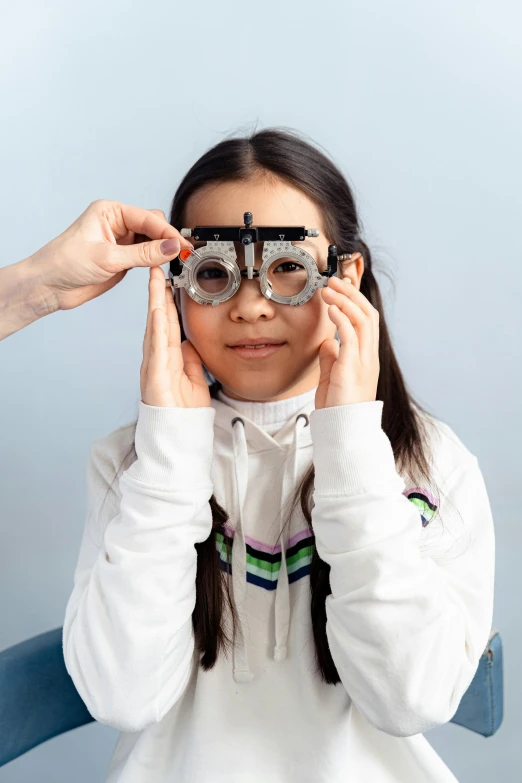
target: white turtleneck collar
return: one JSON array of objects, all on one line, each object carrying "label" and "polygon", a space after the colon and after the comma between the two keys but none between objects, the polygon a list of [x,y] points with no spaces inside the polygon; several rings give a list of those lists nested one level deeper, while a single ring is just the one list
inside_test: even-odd
[{"label": "white turtleneck collar", "polygon": [[315,399],[316,388],[301,394],[277,401],[269,402],[258,402],[232,399],[220,389],[217,394],[217,398],[224,403],[229,405],[240,414],[245,416],[272,436],[277,433],[293,414],[300,409],[308,402]]}]

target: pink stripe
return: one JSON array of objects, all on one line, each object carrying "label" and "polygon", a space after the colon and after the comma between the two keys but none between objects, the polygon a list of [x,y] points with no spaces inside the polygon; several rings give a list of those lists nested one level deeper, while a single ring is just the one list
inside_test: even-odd
[{"label": "pink stripe", "polygon": [[[251,537],[247,535],[244,535],[245,540],[248,544],[254,548],[267,553],[272,554],[277,553],[281,551],[281,545],[270,546]],[[224,525],[225,529],[227,533],[230,537],[234,537],[234,529],[227,524]]]},{"label": "pink stripe", "polygon": [[[245,534],[245,542],[257,550],[271,554],[275,554],[281,552],[281,545],[279,544],[272,546],[259,541]],[[312,530],[309,528],[299,532],[290,539],[288,540],[287,549],[299,542],[301,540],[307,538],[312,535]],[[234,528],[233,528],[225,522],[224,529],[228,536],[232,538],[234,535]]]},{"label": "pink stripe", "polygon": [[425,495],[430,502],[438,508],[438,502],[431,494],[427,489],[420,487],[413,487],[405,490],[402,494],[406,496],[410,493],[415,492],[421,493],[421,494]]},{"label": "pink stripe", "polygon": [[287,547],[289,549],[300,541],[313,535],[313,532],[311,528],[308,528],[301,531],[291,538],[290,538],[288,542]]}]

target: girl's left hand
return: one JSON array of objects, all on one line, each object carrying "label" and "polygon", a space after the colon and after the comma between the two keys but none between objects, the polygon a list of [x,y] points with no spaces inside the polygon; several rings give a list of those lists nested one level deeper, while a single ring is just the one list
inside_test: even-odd
[{"label": "girl's left hand", "polygon": [[334,337],[324,340],[319,349],[320,379],[315,398],[315,409],[376,400],[377,387],[380,369],[379,358],[379,313],[368,300],[349,279],[332,276],[328,281],[327,287],[321,289],[322,298],[329,306],[328,315],[337,328],[340,345]]}]

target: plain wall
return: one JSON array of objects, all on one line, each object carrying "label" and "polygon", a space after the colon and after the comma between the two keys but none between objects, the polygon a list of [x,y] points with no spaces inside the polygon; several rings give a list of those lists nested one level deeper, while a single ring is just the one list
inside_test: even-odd
[{"label": "plain wall", "polygon": [[[517,660],[522,644],[520,616],[522,529],[519,516],[520,456],[522,237],[520,232],[522,101],[521,6],[515,2],[386,0],[347,2],[180,3],[92,0],[88,2],[3,2],[0,29],[0,265],[23,259],[62,231],[95,199],[108,198],[166,211],[182,175],[205,150],[231,131],[283,125],[307,134],[330,153],[352,183],[376,263],[394,275],[396,291],[381,277],[394,344],[411,391],[436,415],[448,423],[480,461],[495,518],[497,559],[495,623],[504,640],[505,720],[497,735],[487,739],[449,723],[425,735],[462,783],[519,780],[522,689]],[[0,649],[62,624],[84,523],[85,469],[90,443],[137,417],[139,373],[147,304],[148,270],[132,270],[114,290],[80,308],[43,319],[1,343],[0,556]],[[0,783],[102,782],[118,732],[96,723],[46,743],[0,770]]]}]

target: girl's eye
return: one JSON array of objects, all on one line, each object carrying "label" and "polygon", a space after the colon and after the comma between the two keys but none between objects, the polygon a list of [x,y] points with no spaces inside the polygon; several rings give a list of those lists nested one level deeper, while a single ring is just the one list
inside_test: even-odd
[{"label": "girl's eye", "polygon": [[208,267],[199,271],[197,275],[198,280],[199,278],[207,280],[214,279],[218,279],[223,276],[228,276],[224,270],[217,267]]},{"label": "girl's eye", "polygon": [[[290,272],[296,270],[302,270],[305,268],[300,265],[292,261],[287,261],[280,264],[279,264],[277,268],[273,270],[275,274],[281,267],[285,267],[285,272]],[[288,267],[293,267],[293,269],[288,269]]]},{"label": "girl's eye", "polygon": [[[198,272],[197,277],[204,279],[217,279],[227,274],[224,269],[217,267],[208,267],[203,269]],[[292,261],[287,261],[279,264],[273,271],[275,273],[279,271],[282,271],[286,273],[291,273],[305,268],[300,265]]]}]

